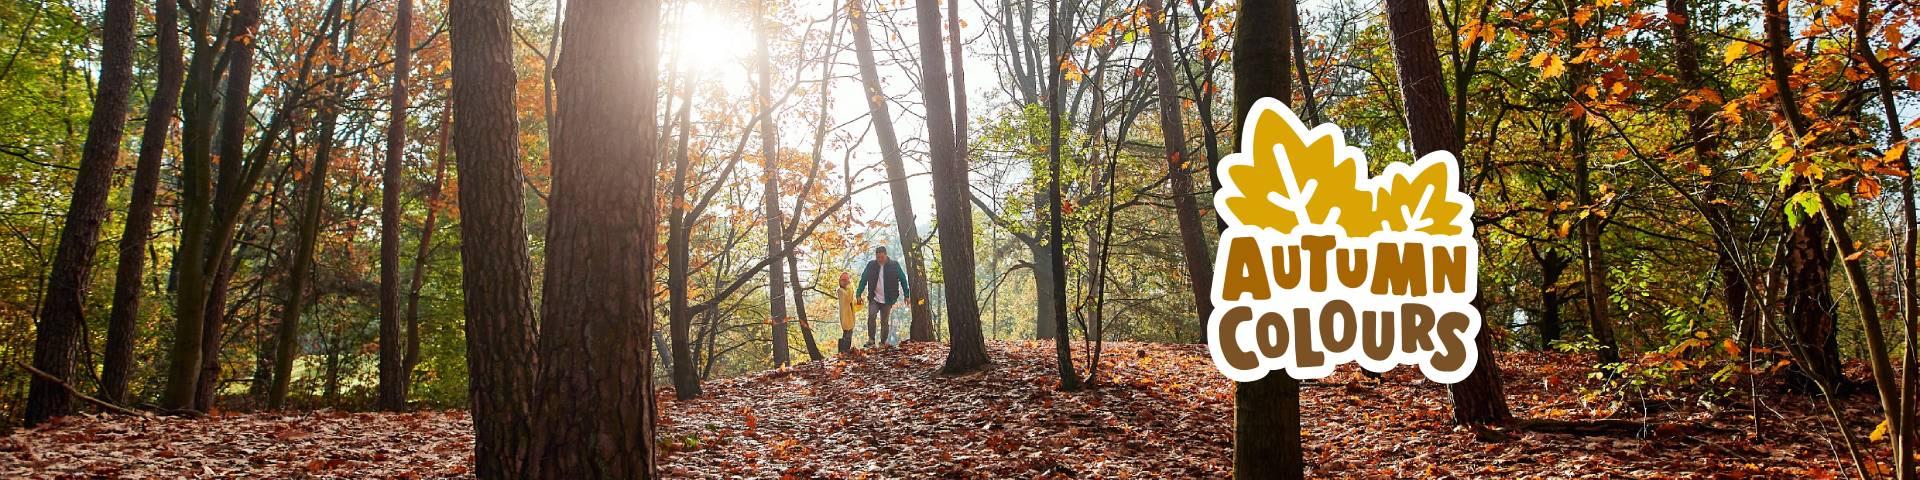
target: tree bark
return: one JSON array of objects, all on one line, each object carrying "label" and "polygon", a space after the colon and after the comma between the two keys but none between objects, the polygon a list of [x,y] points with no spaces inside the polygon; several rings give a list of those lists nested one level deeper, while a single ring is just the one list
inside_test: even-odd
[{"label": "tree bark", "polygon": [[[1285,371],[1275,371],[1256,381],[1235,383],[1233,474],[1235,479],[1303,479],[1305,466],[1301,441],[1299,382]],[[1258,98],[1269,97],[1290,103],[1292,96],[1289,66],[1291,34],[1283,29],[1287,0],[1254,0],[1241,4],[1237,21],[1239,25],[1264,25],[1270,28],[1236,28],[1232,60],[1236,132],[1246,129],[1245,120]],[[1208,168],[1217,172],[1219,158],[1210,158]],[[1241,135],[1228,135],[1237,144]]]},{"label": "tree bark", "polygon": [[[1736,169],[1724,163],[1719,151],[1718,130],[1713,123],[1713,115],[1721,109],[1719,102],[1709,102],[1706,97],[1698,97],[1687,112],[1687,140],[1695,163],[1711,168],[1713,172],[1705,193],[1712,220],[1730,228],[1739,219],[1733,214],[1730,203],[1717,201],[1728,196],[1729,185],[1737,179]],[[1674,20],[1668,22],[1674,47],[1676,77],[1681,87],[1697,92],[1709,87],[1699,65],[1699,49],[1691,30],[1693,16],[1689,0],[1665,0],[1665,7]],[[1739,339],[1744,342],[1757,341],[1759,326],[1746,311],[1749,287],[1738,267],[1734,252],[1717,247],[1716,273],[1722,278],[1722,297],[1728,321],[1734,325]]]},{"label": "tree bark", "polygon": [[[1163,134],[1171,195],[1180,232],[1181,247],[1196,310],[1198,324],[1203,330],[1213,310],[1211,295],[1212,261],[1193,189],[1192,164],[1186,156],[1184,118],[1180,106],[1181,98],[1175,85],[1172,49],[1165,18],[1166,9],[1162,0],[1146,0],[1152,61],[1155,72],[1161,130]],[[1282,33],[1290,44],[1292,34],[1282,27]],[[1292,98],[1283,98],[1288,103]]]},{"label": "tree bark", "polygon": [[306,308],[307,292],[316,251],[318,234],[323,215],[326,195],[326,183],[336,140],[335,135],[338,113],[333,103],[340,89],[336,86],[328,89],[330,96],[322,100],[316,114],[317,135],[314,157],[310,170],[303,176],[304,183],[301,188],[301,203],[294,250],[286,279],[286,296],[281,308],[275,339],[274,367],[268,397],[269,409],[283,409],[290,386],[292,367],[299,354],[299,321]]},{"label": "tree bark", "polygon": [[403,391],[410,391],[412,376],[420,360],[419,305],[427,268],[431,263],[432,241],[437,229],[446,168],[445,158],[450,146],[450,109],[443,109],[439,123],[440,133],[434,164],[434,181],[425,199],[427,210],[421,229],[420,240],[416,247],[414,264],[410,277],[406,305],[406,348],[403,366]]},{"label": "tree bark", "polygon": [[[1799,344],[1802,358],[1793,367],[1800,375],[1795,383],[1804,390],[1813,391],[1821,383],[1843,387],[1848,383],[1841,371],[1834,306],[1829,280],[1833,259],[1829,246],[1824,220],[1816,217],[1829,213],[1816,211],[1789,228],[1786,245],[1785,320],[1794,335],[1788,340]],[[1763,49],[1767,58],[1769,79],[1776,90],[1777,109],[1785,121],[1786,135],[1790,135],[1792,144],[1798,147],[1810,124],[1799,106],[1798,95],[1791,82],[1793,62],[1785,55],[1791,38],[1788,15],[1778,1],[1763,1],[1763,25],[1766,41]],[[1814,187],[1806,178],[1798,178],[1791,182],[1784,194],[1790,198]]]},{"label": "tree bark", "polygon": [[121,404],[128,403],[127,391],[133,363],[134,340],[138,335],[138,320],[142,299],[147,243],[151,234],[161,165],[183,81],[185,67],[179,40],[177,2],[160,1],[155,3],[157,86],[147,107],[126,221],[120,243],[112,309],[110,313],[100,396],[106,401]]},{"label": "tree bark", "polygon": [[975,282],[972,220],[967,161],[956,149],[953,115],[948,92],[946,63],[941,50],[940,14],[936,0],[915,0],[915,6],[922,73],[922,93],[927,110],[928,138],[942,268],[950,347],[942,372],[951,373],[974,372],[988,363],[983,334],[978,316]]},{"label": "tree bark", "polygon": [[107,217],[106,202],[112,188],[112,175],[119,156],[133,80],[132,71],[134,0],[107,0],[103,12],[101,74],[79,166],[62,229],[35,332],[34,368],[47,373],[48,377],[34,377],[30,383],[23,424],[31,427],[54,417],[74,413],[73,395],[60,383],[71,379],[76,366],[76,352],[86,329],[83,301],[100,231]]},{"label": "tree bark", "polygon": [[1062,103],[1064,94],[1061,60],[1070,44],[1067,39],[1071,34],[1064,25],[1070,25],[1075,5],[1070,4],[1063,12],[1059,11],[1060,0],[1051,0],[1049,4],[1051,18],[1049,22],[1048,51],[1050,68],[1046,83],[1047,89],[1045,96],[1049,117],[1048,151],[1049,163],[1048,187],[1046,192],[1048,236],[1045,266],[1036,264],[1032,267],[1037,273],[1044,268],[1048,277],[1055,280],[1047,287],[1052,301],[1045,306],[1052,309],[1039,317],[1051,319],[1050,325],[1056,326],[1052,336],[1055,342],[1056,364],[1061,390],[1074,391],[1082,388],[1082,381],[1074,365],[1068,329],[1063,327],[1069,324],[1067,315],[1065,285],[1060,279],[1066,277],[1064,242],[1064,212],[1060,180],[1062,173],[1061,146]]},{"label": "tree bark", "polygon": [[380,245],[381,255],[379,305],[380,312],[378,373],[379,377],[377,408],[388,411],[400,411],[406,408],[406,375],[400,300],[400,252],[402,240],[399,229],[402,217],[400,196],[403,185],[408,106],[408,77],[410,69],[412,0],[399,0],[392,40],[393,58],[389,112],[383,175]]},{"label": "tree bark", "polygon": [[[1413,150],[1417,156],[1437,151],[1460,153],[1460,140],[1455,131],[1446,92],[1440,82],[1441,74],[1428,6],[1425,1],[1389,0],[1387,6],[1389,27],[1397,73],[1404,101]],[[1501,374],[1496,361],[1492,328],[1481,328],[1475,340],[1480,359],[1473,371],[1463,381],[1447,386],[1454,405],[1453,419],[1456,423],[1473,424],[1500,422],[1512,418],[1506,402]],[[1472,195],[1464,163],[1460,169],[1462,190]],[[1476,292],[1475,307],[1480,307]]]},{"label": "tree bark", "polygon": [[767,268],[769,306],[773,367],[778,368],[791,365],[784,269],[784,262],[777,260],[783,250],[783,216],[780,204],[778,142],[773,112],[774,104],[770,93],[772,78],[771,54],[769,44],[773,23],[768,17],[770,6],[768,0],[759,0],[757,13],[758,65],[757,105],[765,121],[760,123],[761,150],[764,181],[763,200],[766,224],[767,254],[772,260]]},{"label": "tree bark", "polygon": [[898,257],[906,266],[910,291],[905,298],[910,312],[912,325],[932,325],[930,306],[926,303],[929,281],[926,275],[925,257],[917,247],[923,243],[917,225],[900,146],[885,95],[881,86],[865,11],[861,0],[848,0],[850,22],[861,78],[877,141],[881,149],[883,165],[888,176],[890,196],[894,214],[896,231],[903,248]]},{"label": "tree bark", "polygon": [[552,161],[554,169],[540,345],[539,423],[534,435],[534,478],[655,478],[651,336],[654,323],[652,302],[654,245],[657,226],[655,211],[657,57],[659,1],[573,0],[568,2],[562,42],[566,47],[556,67],[557,115],[564,127],[554,139]]},{"label": "tree bark", "polygon": [[[1605,251],[1601,242],[1605,210],[1598,205],[1592,195],[1591,142],[1592,131],[1584,114],[1572,116],[1567,120],[1571,144],[1570,151],[1573,163],[1575,203],[1585,211],[1578,219],[1582,262],[1581,271],[1585,287],[1582,298],[1589,330],[1598,346],[1597,358],[1600,363],[1618,363],[1620,359],[1611,313],[1611,288],[1608,276]],[[1581,62],[1570,65],[1565,95],[1577,102],[1584,102],[1591,99],[1582,99],[1582,88],[1589,83],[1590,62]],[[1585,38],[1577,24],[1570,24],[1571,30],[1567,40],[1569,50],[1579,50],[1578,44]],[[1574,12],[1568,10],[1567,14],[1570,19]]]},{"label": "tree bark", "polygon": [[[690,231],[693,226],[688,223],[687,201],[672,200],[667,202],[670,206],[668,216],[668,247],[669,339],[673,359],[670,363],[671,377],[677,400],[688,400],[700,395],[700,377],[691,343],[692,314],[688,288],[691,284],[690,271]],[[691,111],[697,83],[694,74],[689,73],[683,86],[685,106],[679,111],[680,132],[674,164],[674,170],[668,192],[668,199],[687,199],[690,164]]]},{"label": "tree bark", "polygon": [[[949,46],[951,63],[952,94],[953,98],[955,133],[955,153],[963,163],[970,162],[968,98],[966,88],[964,61],[964,45],[960,27],[961,23],[959,17],[961,0],[949,0],[949,13],[946,24],[950,40]],[[935,341],[933,327],[930,316],[914,315],[910,328],[910,341]],[[914,273],[913,277],[922,283],[926,282],[920,273]],[[922,306],[915,305],[915,310],[925,310]],[[917,259],[919,255],[909,255]]]},{"label": "tree bark", "polygon": [[508,479],[530,477],[531,413],[537,358],[534,354],[535,325],[530,296],[530,275],[516,116],[511,2],[507,0],[456,0],[449,8],[453,80],[454,144],[459,198],[462,274],[469,388],[475,433],[476,475],[482,479]]}]

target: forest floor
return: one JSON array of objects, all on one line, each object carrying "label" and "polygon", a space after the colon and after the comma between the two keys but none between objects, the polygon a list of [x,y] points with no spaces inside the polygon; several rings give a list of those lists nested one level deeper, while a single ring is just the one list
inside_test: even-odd
[{"label": "forest floor", "polygon": [[[674,402],[670,391],[661,391],[661,471],[669,478],[1214,478],[1228,476],[1231,460],[1232,386],[1214,371],[1203,346],[1109,343],[1096,387],[1080,392],[1058,392],[1051,343],[990,343],[993,366],[981,373],[949,377],[935,373],[945,354],[944,344],[913,344],[705,384],[706,396],[689,402]],[[1847,478],[1852,470],[1823,404],[1779,387],[1778,373],[1762,376],[1758,420],[1742,380],[1710,387],[1735,393],[1712,402],[1698,401],[1705,388],[1651,389],[1646,394],[1591,394],[1601,382],[1590,377],[1586,359],[1562,354],[1502,353],[1509,402],[1519,418],[1575,421],[1562,427],[1610,417],[1607,431],[1543,433],[1516,426],[1481,431],[1451,425],[1445,386],[1423,381],[1413,369],[1399,368],[1378,381],[1358,375],[1351,366],[1302,388],[1305,455],[1311,477]],[[437,411],[391,414],[322,412],[223,414],[201,419],[91,415],[70,417],[0,439],[0,477],[104,477],[435,478],[471,476],[471,431],[465,411]],[[1863,443],[1878,411],[1870,394],[1847,397],[1838,404]],[[1885,443],[1876,443],[1876,458],[1885,459]]]}]

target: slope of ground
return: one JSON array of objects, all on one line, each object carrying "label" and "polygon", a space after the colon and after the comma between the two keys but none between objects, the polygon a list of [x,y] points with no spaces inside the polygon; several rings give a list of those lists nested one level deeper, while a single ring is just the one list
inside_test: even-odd
[{"label": "slope of ground", "polygon": [[[705,398],[677,403],[664,391],[661,410],[662,474],[680,478],[1218,478],[1230,473],[1232,388],[1210,365],[1202,346],[1109,343],[1097,387],[1083,392],[1057,392],[1050,343],[992,343],[993,366],[985,372],[960,376],[937,376],[944,345],[916,344],[710,383]],[[1502,354],[1510,402],[1519,417],[1582,421],[1605,413],[1616,419],[1647,423],[1647,427],[1578,434],[1470,430],[1450,425],[1445,389],[1403,367],[1377,382],[1346,370],[1304,388],[1305,440],[1311,477],[1800,478],[1846,476],[1844,448],[1825,434],[1833,425],[1807,397],[1761,387],[1760,415],[1746,400],[1706,403],[1663,399],[1622,414],[1615,398],[1574,394],[1594,384],[1580,359],[1562,354]],[[0,439],[0,477],[117,476],[124,477],[433,478],[471,476],[471,428],[463,411],[371,414],[325,412],[237,414],[201,419],[77,416]],[[1865,394],[1840,402],[1858,436],[1871,429],[1876,410]]]}]

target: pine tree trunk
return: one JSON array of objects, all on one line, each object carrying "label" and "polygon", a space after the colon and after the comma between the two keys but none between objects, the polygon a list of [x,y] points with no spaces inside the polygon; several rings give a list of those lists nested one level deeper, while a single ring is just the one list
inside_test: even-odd
[{"label": "pine tree trunk", "polygon": [[868,106],[887,175],[897,234],[903,248],[897,257],[906,266],[910,292],[905,297],[910,312],[912,325],[932,325],[930,306],[926,303],[929,281],[926,275],[925,256],[919,248],[922,243],[904,167],[900,145],[887,103],[887,98],[882,90],[864,6],[860,0],[849,0],[850,21],[864,94]]},{"label": "pine tree trunk", "polygon": [[[1257,381],[1237,383],[1235,388],[1233,476],[1237,479],[1301,479],[1305,468],[1300,435],[1299,382],[1284,371],[1275,371]],[[1274,28],[1241,28],[1235,30],[1232,64],[1234,76],[1235,132],[1245,129],[1244,121],[1255,102],[1264,96],[1290,103],[1292,96],[1289,66],[1291,34],[1278,26],[1285,24],[1288,0],[1255,1],[1242,3],[1238,16],[1238,25],[1268,25]],[[1219,158],[1209,160],[1209,169],[1217,171]],[[1228,135],[1237,142],[1240,135]]]},{"label": "pine tree trunk", "polygon": [[[1417,156],[1436,151],[1460,152],[1460,140],[1455,131],[1446,92],[1440,83],[1441,73],[1427,3],[1423,1],[1389,0],[1387,5],[1389,27],[1398,78],[1403,96],[1413,149]],[[1456,423],[1471,424],[1500,422],[1512,418],[1505,399],[1503,383],[1496,360],[1492,328],[1482,328],[1474,340],[1481,359],[1464,381],[1447,386],[1454,405],[1454,419]],[[1467,187],[1467,169],[1462,164],[1462,191],[1473,194]]]},{"label": "pine tree trunk", "polygon": [[142,298],[147,244],[152,228],[160,170],[181,88],[185,69],[178,33],[177,3],[161,1],[155,4],[154,11],[157,28],[157,84],[147,108],[128,211],[120,244],[112,309],[110,313],[100,396],[108,402],[128,403],[127,391],[132,368],[134,339],[139,336],[138,321]]},{"label": "pine tree trunk", "polygon": [[946,62],[941,48],[940,15],[936,0],[915,0],[915,6],[922,73],[922,93],[927,110],[928,138],[942,268],[950,348],[942,372],[961,373],[978,370],[988,363],[983,333],[979,322],[974,265],[972,213],[969,190],[967,159],[955,149],[953,114],[948,91]]},{"label": "pine tree trunk", "polygon": [[[101,75],[73,188],[36,327],[34,367],[57,378],[72,382],[77,350],[86,329],[83,301],[100,231],[107,217],[106,202],[112,188],[112,174],[119,156],[133,80],[132,71],[134,0],[107,0],[103,12]],[[23,425],[30,426],[74,412],[72,395],[58,383],[35,375],[30,384]]]},{"label": "pine tree trunk", "polygon": [[557,117],[565,126],[554,139],[550,226],[540,334],[540,371],[533,477],[587,479],[644,479],[655,478],[651,336],[653,325],[653,249],[658,228],[654,200],[656,158],[657,30],[660,5],[658,1],[574,0],[567,2],[562,44],[566,46],[556,67]]},{"label": "pine tree trunk", "polygon": [[412,0],[400,0],[394,22],[390,103],[383,174],[380,244],[381,253],[379,307],[380,311],[378,372],[379,376],[377,407],[387,411],[400,411],[406,408],[406,375],[399,289],[400,283],[401,216],[400,196],[403,184],[408,105],[408,76],[410,67]]},{"label": "pine tree trunk", "polygon": [[530,296],[531,286],[514,96],[516,76],[514,69],[511,2],[506,0],[457,0],[449,8],[453,80],[452,89],[454,144],[459,199],[462,276],[469,389],[475,433],[475,474],[483,480],[530,477],[531,414],[537,358],[534,354],[535,324]]}]

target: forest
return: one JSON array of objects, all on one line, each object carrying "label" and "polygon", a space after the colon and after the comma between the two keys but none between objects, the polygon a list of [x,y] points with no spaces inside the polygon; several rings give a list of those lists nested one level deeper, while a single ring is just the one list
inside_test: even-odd
[{"label": "forest", "polygon": [[[1920,122],[1919,0],[16,0],[0,3],[0,478],[219,478],[1920,478],[1920,215],[1908,149]],[[1340,365],[1324,378],[1229,381],[1207,357],[1224,233],[1222,159],[1255,149],[1251,113],[1262,98],[1286,105],[1307,127],[1331,123],[1364,158],[1362,175],[1438,152],[1451,154],[1449,184],[1472,200],[1464,228],[1479,250],[1466,291],[1482,325],[1460,339],[1479,353],[1460,379]]]}]

